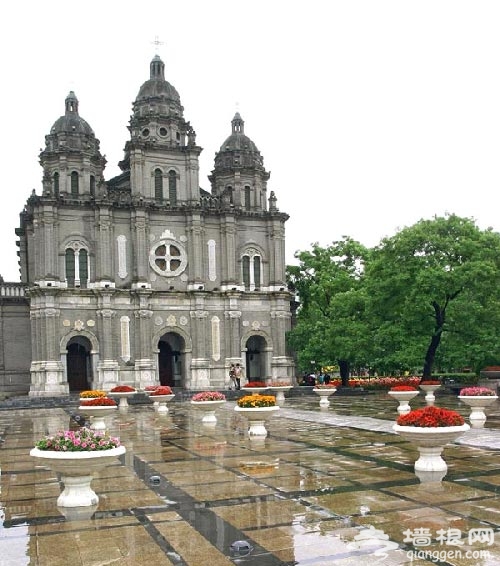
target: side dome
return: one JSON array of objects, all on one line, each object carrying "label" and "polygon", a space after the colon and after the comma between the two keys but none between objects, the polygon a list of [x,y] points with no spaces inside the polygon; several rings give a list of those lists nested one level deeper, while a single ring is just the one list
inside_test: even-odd
[{"label": "side dome", "polygon": [[239,113],[237,112],[232,121],[232,133],[224,142],[215,157],[215,168],[240,167],[263,167],[263,159],[256,145],[244,132],[244,122]]},{"label": "side dome", "polygon": [[65,100],[65,115],[61,116],[53,125],[50,131],[51,134],[67,133],[74,134],[81,134],[93,136],[94,132],[88,123],[84,119],[79,116],[78,109],[78,100],[74,92],[70,90],[70,92]]}]

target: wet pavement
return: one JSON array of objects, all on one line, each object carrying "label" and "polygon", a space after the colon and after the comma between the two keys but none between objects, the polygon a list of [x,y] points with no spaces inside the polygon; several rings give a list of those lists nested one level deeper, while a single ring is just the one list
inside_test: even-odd
[{"label": "wet pavement", "polygon": [[[398,404],[383,392],[350,396],[332,395],[328,409],[320,408],[316,395],[288,396],[278,412],[265,424],[269,434],[265,441],[248,439],[246,418],[234,412],[234,400],[216,411],[217,423],[211,426],[201,423],[201,413],[184,400],[175,399],[168,404],[169,412],[164,416],[147,404],[134,404],[105,419],[112,435],[119,436],[128,452],[97,474],[91,485],[100,498],[98,506],[63,510],[55,504],[62,487],[57,475],[28,453],[41,436],[70,427],[70,413],[77,409],[68,402],[60,407],[0,408],[0,566],[64,566],[131,565],[224,566],[234,564],[249,566],[295,565],[299,566],[356,565],[368,561],[386,566],[405,564],[422,565],[487,566],[500,565],[500,402],[486,409],[487,420],[484,428],[473,428],[443,450],[449,471],[442,482],[420,483],[412,469],[418,452],[392,431]],[[471,410],[450,394],[437,394],[436,405],[456,409],[467,418]],[[422,393],[410,402],[413,409],[426,404]]]}]

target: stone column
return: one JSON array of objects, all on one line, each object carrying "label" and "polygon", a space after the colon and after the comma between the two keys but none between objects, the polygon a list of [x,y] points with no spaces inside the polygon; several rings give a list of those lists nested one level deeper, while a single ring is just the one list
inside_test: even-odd
[{"label": "stone column", "polygon": [[134,247],[135,251],[134,264],[134,271],[136,274],[137,281],[148,281],[148,252],[146,226],[147,224],[147,215],[145,209],[136,209],[134,226],[135,232],[135,238]]}]

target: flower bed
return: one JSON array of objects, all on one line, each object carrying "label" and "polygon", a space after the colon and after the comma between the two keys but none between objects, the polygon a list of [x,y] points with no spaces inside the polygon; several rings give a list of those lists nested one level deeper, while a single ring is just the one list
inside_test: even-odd
[{"label": "flower bed", "polygon": [[318,384],[314,386],[314,389],[336,389],[337,387],[335,383],[329,383],[327,384]]},{"label": "flower bed", "polygon": [[132,392],[136,392],[136,389],[133,387],[126,385],[120,385],[122,386],[117,386],[110,390],[112,391],[109,392],[114,393],[119,393]]},{"label": "flower bed", "polygon": [[161,386],[157,385],[152,385],[150,386],[146,386],[144,390],[150,392],[150,391],[154,391],[159,387]]},{"label": "flower bed", "polygon": [[89,406],[117,406],[116,402],[112,399],[105,397],[98,397],[100,398],[95,398],[86,400],[80,402],[80,406],[84,407]]},{"label": "flower bed", "polygon": [[95,398],[106,397],[106,392],[101,390],[86,390],[79,393],[80,398],[90,398],[88,399]]},{"label": "flower bed", "polygon": [[409,385],[399,385],[397,386],[391,387],[390,391],[398,392],[399,391],[416,391],[418,390],[414,387]]},{"label": "flower bed", "polygon": [[442,427],[460,426],[465,423],[464,418],[458,413],[454,411],[433,406],[427,406],[427,407],[413,410],[404,415],[400,415],[396,421],[399,426],[408,426],[429,428]]},{"label": "flower bed", "polygon": [[495,391],[489,388],[485,387],[481,387],[468,387],[461,389],[459,395],[462,396],[495,396],[497,395]]},{"label": "flower bed", "polygon": [[276,405],[276,400],[275,396],[269,395],[249,395],[242,397],[237,400],[237,406],[243,408],[271,407]]},{"label": "flower bed", "polygon": [[36,443],[36,448],[43,451],[71,452],[94,451],[100,451],[109,450],[121,446],[119,438],[109,436],[89,428],[83,428],[76,431],[59,431],[56,435],[47,436]]},{"label": "flower bed", "polygon": [[424,380],[420,382],[420,385],[441,385],[441,382],[438,380]]},{"label": "flower bed", "polygon": [[280,381],[276,380],[278,381],[272,381],[269,383],[269,387],[291,387],[291,384],[287,381]]},{"label": "flower bed", "polygon": [[254,387],[265,388],[267,387],[266,383],[265,383],[261,381],[251,381],[246,384],[245,387]]},{"label": "flower bed", "polygon": [[172,389],[168,386],[157,386],[150,394],[150,396],[170,395],[174,394],[173,393]]},{"label": "flower bed", "polygon": [[219,392],[211,391],[206,391],[197,393],[192,396],[191,400],[195,402],[212,401],[218,401],[227,400],[224,394]]}]

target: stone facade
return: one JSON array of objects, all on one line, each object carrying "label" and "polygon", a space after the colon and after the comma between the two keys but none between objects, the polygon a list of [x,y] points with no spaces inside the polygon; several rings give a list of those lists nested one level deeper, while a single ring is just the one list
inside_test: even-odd
[{"label": "stone facade", "polygon": [[293,360],[286,353],[285,334],[290,328],[290,295],[285,284],[285,223],[289,216],[279,211],[275,194],[267,190],[268,175],[257,147],[244,133],[244,122],[237,112],[231,123],[231,132],[216,155],[209,193],[199,187],[199,156],[202,150],[190,123],[184,119],[180,96],[166,79],[163,61],[156,55],[150,65],[150,78],[140,87],[129,123],[130,138],[126,143],[119,176],[106,181],[104,175],[106,162],[92,128],[79,114],[79,101],[72,91],[65,100],[65,113],[53,124],[39,159],[44,172],[41,194],[32,193],[20,217],[19,244],[21,286],[26,289],[26,327],[31,329],[30,396],[62,395],[86,388],[108,389],[120,383],[140,388],[159,383],[190,389],[227,388],[230,363],[242,362],[248,379],[293,378]]}]

